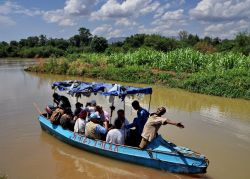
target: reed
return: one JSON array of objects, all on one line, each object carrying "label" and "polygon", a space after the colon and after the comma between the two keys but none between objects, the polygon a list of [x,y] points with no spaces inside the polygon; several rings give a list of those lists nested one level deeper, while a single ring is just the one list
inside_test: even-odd
[{"label": "reed", "polygon": [[158,83],[170,86],[171,87],[177,87],[189,90],[195,92],[230,97],[250,99],[250,56],[246,56],[242,54],[233,52],[205,54],[190,48],[178,49],[166,53],[146,48],[141,48],[135,51],[126,53],[99,54],[100,53],[84,53],[76,55],[67,55],[66,57],[56,58],[51,58],[36,65],[29,68],[28,70],[32,71],[59,74],[79,75],[89,77],[106,79],[118,81],[148,83]]}]

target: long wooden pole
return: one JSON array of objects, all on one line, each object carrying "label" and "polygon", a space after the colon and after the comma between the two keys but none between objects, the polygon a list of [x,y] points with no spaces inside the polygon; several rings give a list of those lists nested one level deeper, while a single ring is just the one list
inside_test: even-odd
[{"label": "long wooden pole", "polygon": [[36,103],[33,103],[34,106],[37,111],[41,116],[42,114],[42,113],[40,109],[39,108]]},{"label": "long wooden pole", "polygon": [[148,107],[148,112],[150,112],[151,102],[152,94],[150,94],[149,106]]}]

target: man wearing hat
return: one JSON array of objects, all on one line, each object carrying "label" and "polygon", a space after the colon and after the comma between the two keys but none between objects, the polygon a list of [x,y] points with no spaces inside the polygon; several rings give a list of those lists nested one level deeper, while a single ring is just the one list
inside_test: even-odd
[{"label": "man wearing hat", "polygon": [[85,136],[89,138],[96,139],[101,139],[102,135],[106,135],[108,129],[104,127],[101,124],[100,126],[101,120],[101,119],[98,113],[99,112],[95,112],[93,113],[89,116],[89,120],[91,120],[86,124],[85,129]]},{"label": "man wearing hat", "polygon": [[152,141],[157,135],[157,133],[162,124],[163,125],[169,124],[174,125],[180,128],[184,128],[184,125],[181,123],[177,123],[170,120],[166,118],[160,117],[166,113],[166,108],[164,107],[160,107],[160,109],[159,107],[155,113],[151,113],[149,118],[148,119],[143,129],[142,136],[141,134],[142,138],[140,145],[138,146],[143,149],[144,148],[146,147],[148,143]]},{"label": "man wearing hat", "polygon": [[95,112],[95,108],[97,104],[96,105],[96,100],[92,100],[89,102],[87,102],[85,107],[88,108],[88,109],[90,113]]}]

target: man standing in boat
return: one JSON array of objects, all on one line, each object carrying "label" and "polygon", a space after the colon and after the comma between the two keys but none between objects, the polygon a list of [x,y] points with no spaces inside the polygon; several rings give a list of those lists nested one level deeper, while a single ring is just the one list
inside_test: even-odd
[{"label": "man standing in boat", "polygon": [[139,148],[143,148],[142,149],[146,147],[148,143],[152,141],[157,135],[157,133],[162,124],[163,125],[169,124],[174,125],[180,128],[184,128],[184,125],[181,123],[174,122],[166,118],[160,117],[166,113],[166,111],[165,107],[160,107],[160,109],[159,107],[155,113],[151,113],[150,116],[147,121],[145,125],[141,136],[142,136],[141,142],[139,146]]},{"label": "man standing in boat", "polygon": [[137,110],[137,117],[135,118],[134,119],[132,123],[126,126],[127,130],[128,129],[135,127],[135,136],[130,136],[130,140],[136,140],[130,145],[138,146],[141,140],[141,136],[144,126],[146,123],[149,116],[149,112],[146,109],[142,108],[137,100],[136,100],[132,102],[132,108],[133,106],[134,110]]},{"label": "man standing in boat", "polygon": [[65,109],[66,108],[71,108],[71,105],[68,98],[65,96],[57,94],[59,93],[54,93],[53,96],[53,101],[57,106],[57,107],[59,106]]}]

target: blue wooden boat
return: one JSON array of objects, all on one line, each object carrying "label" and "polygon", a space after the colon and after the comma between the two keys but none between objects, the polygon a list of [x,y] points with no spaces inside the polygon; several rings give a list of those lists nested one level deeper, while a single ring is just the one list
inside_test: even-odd
[{"label": "blue wooden boat", "polygon": [[53,135],[59,139],[69,144],[84,150],[88,151],[116,159],[141,165],[158,169],[175,173],[196,174],[206,173],[206,170],[208,166],[208,161],[205,156],[199,154],[190,150],[190,149],[184,147],[180,147],[170,142],[163,139],[160,135],[153,141],[149,145],[147,149],[143,150],[134,147],[119,145],[107,143],[101,140],[94,140],[68,130],[63,129],[60,125],[54,125],[45,117],[41,115],[38,118],[40,122],[41,128],[46,131]]},{"label": "blue wooden boat", "polygon": [[[107,143],[101,140],[94,140],[68,130],[63,129],[60,125],[53,125],[48,119],[42,115],[38,117],[41,127],[41,128],[65,142],[81,149],[116,159],[162,170],[176,173],[197,174],[205,173],[209,163],[205,156],[197,153],[187,148],[178,146],[170,142],[165,140],[159,135],[152,141],[148,144],[146,149],[144,150],[134,147]],[[141,88],[114,84],[89,82],[71,81],[63,81],[59,82],[55,82],[51,85],[54,90],[65,91],[70,95],[78,97],[82,95],[87,96],[92,93],[101,95],[118,97],[125,102],[125,98],[127,95],[150,94],[150,98],[151,100],[152,89],[151,87]],[[150,108],[150,102],[149,104],[149,110]],[[125,103],[124,104],[124,110],[125,108]]]}]

